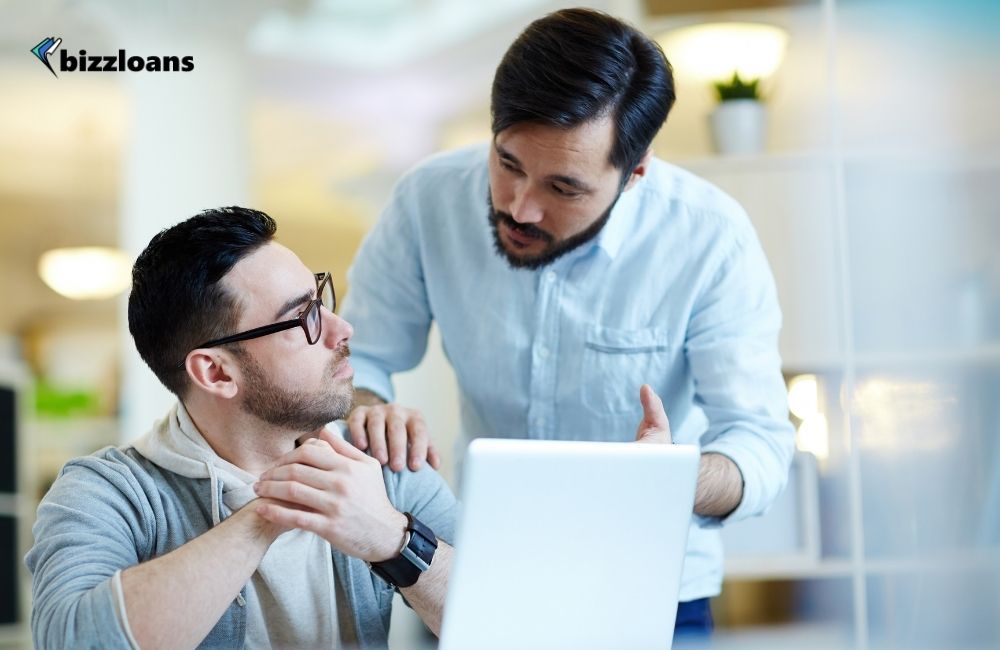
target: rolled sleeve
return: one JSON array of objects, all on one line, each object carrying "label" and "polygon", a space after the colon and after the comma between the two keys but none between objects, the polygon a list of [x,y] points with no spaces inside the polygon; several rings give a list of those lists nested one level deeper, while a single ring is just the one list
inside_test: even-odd
[{"label": "rolled sleeve", "polygon": [[707,417],[710,426],[702,438],[702,453],[720,453],[732,460],[742,474],[744,492],[737,508],[724,519],[700,518],[699,523],[706,527],[713,527],[765,513],[786,485],[794,448],[794,432],[787,415],[787,398],[777,347],[781,318],[772,276],[756,237],[750,233],[737,241],[700,297],[689,328],[686,350],[695,384],[695,399]]},{"label": "rolled sleeve", "polygon": [[397,509],[411,513],[432,530],[438,538],[453,545],[456,526],[457,508],[456,499],[445,481],[435,470],[426,465],[417,471],[405,470],[398,472],[392,472],[386,467],[382,468],[389,491],[390,500]]},{"label": "rolled sleeve", "polygon": [[388,402],[393,402],[395,395],[389,372],[375,359],[352,350],[350,362],[354,370],[354,383],[355,387],[369,390]]},{"label": "rolled sleeve", "polygon": [[[71,464],[65,468],[39,507],[34,530],[35,544],[25,558],[25,564],[32,575],[33,601],[31,621],[34,643],[37,648],[71,647],[131,648],[130,635],[115,590],[115,578],[119,571],[139,563],[138,549],[141,525],[138,520],[145,508],[137,501],[131,501],[125,495],[135,493],[125,475],[101,474],[81,464]],[[100,463],[91,458],[79,462]]]},{"label": "rolled sleeve", "polygon": [[365,239],[348,273],[349,288],[340,315],[354,326],[355,333],[350,343],[357,387],[370,390],[390,401],[395,397],[390,378],[390,374],[414,368],[424,356],[432,316],[425,287],[418,232],[408,206],[409,185],[414,181],[407,177],[398,184],[388,205],[374,228]]}]

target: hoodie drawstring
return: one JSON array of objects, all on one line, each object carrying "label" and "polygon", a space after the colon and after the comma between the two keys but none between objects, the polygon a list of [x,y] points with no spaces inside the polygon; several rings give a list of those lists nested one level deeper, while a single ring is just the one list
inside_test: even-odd
[{"label": "hoodie drawstring", "polygon": [[218,477],[212,462],[207,460],[203,461],[207,468],[210,480],[211,500],[211,510],[213,527],[217,525],[221,522],[221,505],[219,501],[218,494],[219,490]]}]

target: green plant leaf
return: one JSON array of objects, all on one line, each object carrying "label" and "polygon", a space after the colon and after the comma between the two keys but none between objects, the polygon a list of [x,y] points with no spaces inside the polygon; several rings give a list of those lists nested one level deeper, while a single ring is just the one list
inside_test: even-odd
[{"label": "green plant leaf", "polygon": [[720,102],[742,99],[748,99],[760,101],[762,98],[759,90],[760,78],[744,81],[735,71],[730,81],[720,81],[713,84]]}]

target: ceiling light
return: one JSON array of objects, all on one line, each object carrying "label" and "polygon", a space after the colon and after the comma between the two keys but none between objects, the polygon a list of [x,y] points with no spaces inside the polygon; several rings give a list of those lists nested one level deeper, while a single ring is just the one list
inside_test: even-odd
[{"label": "ceiling light", "polygon": [[817,376],[811,374],[795,376],[788,384],[788,396],[789,410],[797,417],[802,420],[808,419],[819,412],[819,388]]},{"label": "ceiling light", "polygon": [[708,81],[730,80],[736,73],[745,81],[766,78],[773,74],[781,63],[787,45],[788,35],[786,31],[776,26],[759,23],[742,23],[730,22],[700,24],[669,31],[657,39],[661,44],[676,73]]},{"label": "ceiling light", "polygon": [[126,255],[117,249],[101,247],[56,248],[45,253],[39,258],[38,269],[39,275],[48,286],[61,295],[74,300],[93,300],[110,298],[127,289],[130,284],[132,260]]}]

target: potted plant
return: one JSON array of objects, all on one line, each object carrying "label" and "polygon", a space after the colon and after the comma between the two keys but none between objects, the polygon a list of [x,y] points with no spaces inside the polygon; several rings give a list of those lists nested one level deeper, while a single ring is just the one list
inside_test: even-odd
[{"label": "potted plant", "polygon": [[713,84],[720,103],[710,115],[710,123],[715,150],[722,154],[746,154],[757,153],[763,150],[766,131],[766,114],[759,88],[761,79],[744,80],[735,71],[731,80],[714,82]]}]

